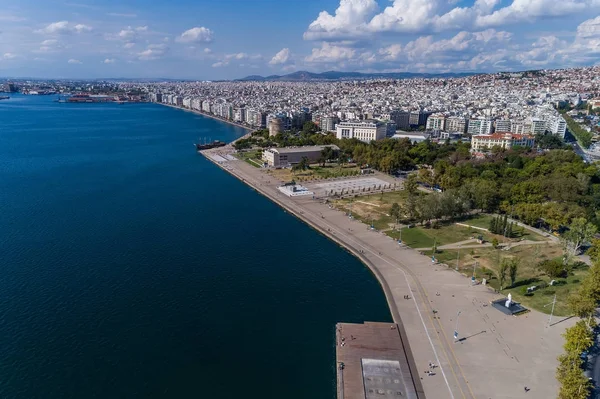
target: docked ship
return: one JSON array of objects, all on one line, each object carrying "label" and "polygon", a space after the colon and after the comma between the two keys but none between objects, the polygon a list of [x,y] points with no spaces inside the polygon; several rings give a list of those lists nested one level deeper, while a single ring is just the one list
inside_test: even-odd
[{"label": "docked ship", "polygon": [[215,148],[222,147],[226,145],[226,143],[218,140],[215,140],[209,143],[201,144],[199,143],[195,144],[197,151],[201,151],[210,149]]}]

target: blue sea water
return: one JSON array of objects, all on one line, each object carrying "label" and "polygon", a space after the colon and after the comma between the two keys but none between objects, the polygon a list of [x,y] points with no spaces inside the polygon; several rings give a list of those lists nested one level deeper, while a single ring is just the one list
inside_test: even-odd
[{"label": "blue sea water", "polygon": [[391,321],[383,294],[374,277],[358,260],[195,152],[192,144],[201,137],[230,141],[245,133],[239,128],[187,112],[152,104],[57,104],[51,97],[15,96],[0,103],[0,398],[333,398],[335,394],[335,322]]}]

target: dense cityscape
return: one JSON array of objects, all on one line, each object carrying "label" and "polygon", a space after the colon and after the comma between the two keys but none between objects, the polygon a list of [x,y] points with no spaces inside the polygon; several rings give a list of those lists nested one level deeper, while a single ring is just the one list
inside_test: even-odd
[{"label": "dense cityscape", "polygon": [[[48,82],[24,81],[5,83],[5,91],[20,91],[27,94],[78,94],[67,100],[72,102],[127,101],[151,101],[190,109],[256,129],[267,128],[273,133],[301,129],[305,122],[312,121],[323,131],[336,132],[338,138],[358,138],[366,142],[387,137],[409,138],[414,142],[426,140],[471,140],[473,152],[479,153],[496,145],[506,148],[513,146],[535,146],[534,135],[552,134],[563,140],[576,139],[586,151],[585,156],[594,159],[599,156],[594,145],[600,119],[597,112],[600,107],[600,67],[487,74],[456,78],[288,82],[234,81],[212,82]],[[580,129],[567,129],[568,122],[576,124]],[[590,135],[587,139],[578,136],[578,130]],[[567,136],[567,130],[571,131],[572,137]]]}]

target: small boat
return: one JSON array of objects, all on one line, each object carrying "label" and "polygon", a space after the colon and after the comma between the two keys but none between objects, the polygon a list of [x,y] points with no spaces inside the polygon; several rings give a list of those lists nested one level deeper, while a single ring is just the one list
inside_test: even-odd
[{"label": "small boat", "polygon": [[4,100],[9,99],[11,98],[8,96],[0,96],[0,100]]}]

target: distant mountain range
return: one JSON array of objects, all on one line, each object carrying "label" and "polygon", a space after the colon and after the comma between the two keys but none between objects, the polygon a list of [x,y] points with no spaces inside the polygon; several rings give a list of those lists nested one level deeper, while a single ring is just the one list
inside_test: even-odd
[{"label": "distant mountain range", "polygon": [[439,78],[462,77],[475,75],[475,73],[441,73],[437,74],[404,72],[394,73],[375,73],[345,72],[331,71],[320,73],[315,73],[304,71],[298,71],[284,75],[272,75],[264,77],[259,75],[251,75],[241,79],[236,79],[236,81],[321,81],[344,80],[379,79],[399,79],[422,78]]}]

